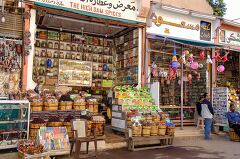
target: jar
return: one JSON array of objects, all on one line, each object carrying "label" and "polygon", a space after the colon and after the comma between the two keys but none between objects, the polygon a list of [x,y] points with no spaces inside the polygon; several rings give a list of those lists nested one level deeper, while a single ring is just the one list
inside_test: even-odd
[{"label": "jar", "polygon": [[102,71],[102,64],[99,64],[98,66],[98,70],[101,71]]},{"label": "jar", "polygon": [[52,57],[52,52],[50,51],[47,52],[47,57],[53,58]]},{"label": "jar", "polygon": [[98,76],[97,72],[93,72],[93,78],[96,79],[98,78]]},{"label": "jar", "polygon": [[53,42],[48,42],[48,48],[51,48],[52,50],[53,46]]},{"label": "jar", "polygon": [[82,45],[78,45],[77,48],[77,50],[78,52],[82,52]]},{"label": "jar", "polygon": [[78,60],[81,60],[81,54],[79,52],[76,56],[77,61]]},{"label": "jar", "polygon": [[106,73],[103,74],[103,79],[107,79],[108,78],[108,74]]},{"label": "jar", "polygon": [[45,60],[43,59],[41,59],[40,64],[41,66],[45,66]]},{"label": "jar", "polygon": [[44,50],[41,51],[41,56],[44,57],[46,57],[46,51]]},{"label": "jar", "polygon": [[72,45],[72,51],[76,51],[76,46],[74,45]]},{"label": "jar", "polygon": [[76,54],[74,53],[72,53],[72,59],[75,60],[76,58]]},{"label": "jar", "polygon": [[98,53],[98,49],[99,48],[95,47],[94,46],[93,53]]},{"label": "jar", "polygon": [[104,54],[108,55],[109,53],[109,48],[104,48]]},{"label": "jar", "polygon": [[86,61],[86,53],[83,53],[82,58],[83,61]]},{"label": "jar", "polygon": [[105,55],[103,58],[103,63],[107,63],[107,57]]},{"label": "jar", "polygon": [[38,47],[40,47],[40,41],[38,40],[36,40],[35,46]]},{"label": "jar", "polygon": [[92,47],[90,46],[88,46],[88,53],[92,53]]},{"label": "jar", "polygon": [[102,59],[103,61],[101,54],[98,58],[98,62],[101,63],[102,63]]},{"label": "jar", "polygon": [[64,50],[64,44],[62,42],[60,45],[60,50]]},{"label": "jar", "polygon": [[57,67],[58,66],[58,62],[59,61],[55,60],[53,62],[53,67]]},{"label": "jar", "polygon": [[71,55],[68,51],[66,54],[66,59],[71,59]]},{"label": "jar", "polygon": [[64,52],[60,52],[59,57],[62,59],[66,58],[65,57]]},{"label": "jar", "polygon": [[87,45],[84,45],[83,48],[83,53],[86,53],[87,51]]},{"label": "jar", "polygon": [[59,43],[57,42],[55,42],[54,47],[56,49],[60,48],[59,47]]},{"label": "jar", "polygon": [[44,48],[46,48],[46,42],[44,41],[41,42],[41,47]]},{"label": "jar", "polygon": [[56,51],[54,51],[54,58],[58,58],[58,52]]},{"label": "jar", "polygon": [[35,50],[35,56],[39,56],[39,50]]},{"label": "jar", "polygon": [[69,51],[71,51],[71,45],[69,44],[66,45],[66,50]]},{"label": "jar", "polygon": [[112,63],[112,57],[108,57],[108,63]]},{"label": "jar", "polygon": [[97,62],[97,55],[93,55],[93,62]]}]

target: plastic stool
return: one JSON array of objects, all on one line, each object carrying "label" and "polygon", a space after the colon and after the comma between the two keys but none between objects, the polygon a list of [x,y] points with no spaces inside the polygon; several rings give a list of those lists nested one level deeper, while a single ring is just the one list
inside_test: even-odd
[{"label": "plastic stool", "polygon": [[199,117],[197,123],[197,128],[204,129],[204,118]]}]

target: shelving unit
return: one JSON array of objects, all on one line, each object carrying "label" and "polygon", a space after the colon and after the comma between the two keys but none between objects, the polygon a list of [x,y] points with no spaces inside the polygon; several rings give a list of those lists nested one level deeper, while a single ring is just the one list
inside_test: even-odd
[{"label": "shelving unit", "polygon": [[30,104],[28,101],[20,100],[21,101],[16,100],[12,101],[8,100],[0,100],[0,150],[3,149],[17,148],[17,141],[20,139],[27,139],[28,137],[29,128],[30,112]]},{"label": "shelving unit", "polygon": [[[42,29],[37,30],[36,38],[35,47],[36,45],[34,63],[33,78],[35,82],[39,81],[41,83],[45,85],[51,86],[55,86],[58,80],[59,59],[65,59],[81,61],[87,61],[92,63],[92,81],[91,86],[95,87],[102,87],[102,80],[113,80],[113,40],[109,39],[82,35],[64,32],[54,31]],[[49,66],[48,61],[51,61],[51,66]]]},{"label": "shelving unit", "polygon": [[116,83],[119,85],[124,84],[134,84],[138,83],[138,31],[137,29],[115,39],[116,51],[117,56],[116,59],[116,67],[117,79]]}]

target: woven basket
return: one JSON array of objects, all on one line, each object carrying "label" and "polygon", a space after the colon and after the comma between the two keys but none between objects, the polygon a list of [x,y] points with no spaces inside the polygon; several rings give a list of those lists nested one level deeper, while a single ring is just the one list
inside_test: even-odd
[{"label": "woven basket", "polygon": [[142,127],[140,126],[133,126],[132,129],[132,136],[134,137],[141,136],[142,132]]},{"label": "woven basket", "polygon": [[43,109],[45,111],[49,111],[58,110],[58,106],[44,106]]},{"label": "woven basket", "polygon": [[58,107],[58,104],[60,103],[56,102],[44,102],[44,106],[47,107]]},{"label": "woven basket", "polygon": [[142,132],[142,136],[150,136],[151,128],[151,126],[143,126]]},{"label": "woven basket", "polygon": [[158,134],[158,126],[151,126],[151,128],[150,135],[153,136],[157,136]]},{"label": "woven basket", "polygon": [[159,126],[158,129],[158,135],[161,136],[165,136],[166,134],[166,126]]},{"label": "woven basket", "polygon": [[87,105],[87,107],[85,108],[87,108],[89,112],[93,113],[94,111],[94,105]]},{"label": "woven basket", "polygon": [[31,106],[31,111],[37,111],[35,112],[42,111],[43,107],[41,106]]},{"label": "woven basket", "polygon": [[62,125],[66,127],[67,131],[67,132],[71,132],[72,130],[71,122],[63,122]]},{"label": "woven basket", "polygon": [[240,141],[240,137],[236,134],[234,130],[230,130],[229,132],[229,136],[231,141],[239,142]]},{"label": "woven basket", "polygon": [[48,122],[47,125],[49,127],[61,127],[62,126],[62,122]]},{"label": "woven basket", "polygon": [[167,135],[172,135],[170,136],[174,135],[175,129],[175,127],[167,127],[166,132]]},{"label": "woven basket", "polygon": [[72,110],[72,105],[61,105],[57,108],[60,110]]},{"label": "woven basket", "polygon": [[59,106],[72,106],[73,104],[73,102],[69,101],[63,101],[59,103]]}]

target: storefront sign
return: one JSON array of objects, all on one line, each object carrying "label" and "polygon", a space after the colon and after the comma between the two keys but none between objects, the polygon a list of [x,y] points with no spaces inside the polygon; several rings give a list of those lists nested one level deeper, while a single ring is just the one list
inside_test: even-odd
[{"label": "storefront sign", "polygon": [[207,21],[202,21],[202,19],[197,17],[193,17],[189,15],[178,14],[176,13],[164,10],[159,7],[160,8],[156,8],[157,12],[156,12],[151,15],[152,19],[152,26],[147,28],[147,33],[160,35],[179,38],[183,39],[209,41],[213,42],[212,35],[212,28],[213,26],[211,22]]},{"label": "storefront sign", "polygon": [[220,43],[224,43],[226,44],[240,46],[240,33],[226,30],[221,30],[219,36],[220,34],[219,39]]},{"label": "storefront sign", "polygon": [[152,20],[155,25],[159,27],[163,24],[169,25],[177,27],[182,28],[193,30],[194,30],[198,31],[199,29],[199,24],[195,25],[196,24],[189,24],[184,21],[180,22],[182,23],[177,23],[166,21],[164,20],[162,16],[158,16],[154,15],[153,18],[153,20]]},{"label": "storefront sign", "polygon": [[31,0],[37,3],[42,4],[49,5],[62,8],[78,10],[79,11],[83,11],[91,13],[99,14],[112,17],[118,18],[135,21],[142,22],[144,21],[144,18],[140,18],[136,16],[138,16],[138,10],[139,4],[138,0]]},{"label": "storefront sign", "polygon": [[205,21],[201,21],[200,24],[200,40],[211,41],[211,23]]}]

